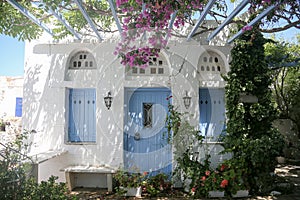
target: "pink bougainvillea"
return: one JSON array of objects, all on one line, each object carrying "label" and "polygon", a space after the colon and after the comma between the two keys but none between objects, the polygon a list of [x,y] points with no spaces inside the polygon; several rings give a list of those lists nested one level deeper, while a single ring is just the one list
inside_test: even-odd
[{"label": "pink bougainvillea", "polygon": [[[114,54],[121,58],[121,64],[130,67],[139,67],[143,68],[147,67],[150,57],[158,57],[160,50],[166,48],[168,42],[168,38],[170,38],[172,28],[170,28],[170,23],[172,16],[175,16],[172,27],[179,28],[185,25],[185,21],[188,19],[187,16],[191,17],[194,11],[202,11],[208,0],[138,0],[134,1],[130,0],[116,0],[116,6],[118,11],[123,14],[121,22],[123,31],[122,34],[122,39],[116,48]],[[276,3],[276,0],[251,0],[250,3],[251,4],[250,8],[251,12],[257,10],[261,7],[264,7]],[[242,31],[248,31],[253,28],[250,26],[245,26]]]},{"label": "pink bougainvillea", "polygon": [[194,11],[203,9],[203,4],[207,0],[176,0],[178,1],[164,0],[143,0],[132,1],[124,0],[116,0],[116,5],[127,17],[123,17],[122,24],[123,31],[122,36],[122,40],[116,47],[114,54],[119,56],[121,59],[121,64],[130,67],[139,67],[143,68],[147,67],[150,57],[158,57],[160,50],[166,47],[171,33],[169,25],[172,14],[176,14],[176,17],[174,21],[174,27],[178,28],[184,25],[186,14]]}]

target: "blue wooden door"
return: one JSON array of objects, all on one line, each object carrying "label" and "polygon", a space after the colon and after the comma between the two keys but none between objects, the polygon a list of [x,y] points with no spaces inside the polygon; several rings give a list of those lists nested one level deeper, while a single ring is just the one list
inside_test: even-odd
[{"label": "blue wooden door", "polygon": [[17,97],[16,100],[15,115],[17,117],[22,117],[22,98],[21,97]]},{"label": "blue wooden door", "polygon": [[96,118],[95,111],[96,107],[95,104],[96,100],[95,89],[70,89],[69,102],[69,136],[68,140],[71,142],[96,142]]},{"label": "blue wooden door", "polygon": [[200,125],[199,123],[201,134],[203,135],[207,138],[213,141],[214,141],[218,140],[219,136],[224,133],[225,121],[225,96],[224,89],[218,89],[200,88],[199,91],[199,101],[200,117],[199,122],[200,120]]},{"label": "blue wooden door", "polygon": [[149,172],[151,176],[160,173],[165,173],[170,175],[172,171],[172,151],[171,146],[168,142],[165,125],[165,120],[167,113],[167,109],[168,102],[166,98],[172,93],[168,88],[141,88],[133,90],[129,88],[125,90],[125,104],[124,111],[125,109],[124,124],[124,165],[126,169],[133,172],[137,171],[144,172]]}]

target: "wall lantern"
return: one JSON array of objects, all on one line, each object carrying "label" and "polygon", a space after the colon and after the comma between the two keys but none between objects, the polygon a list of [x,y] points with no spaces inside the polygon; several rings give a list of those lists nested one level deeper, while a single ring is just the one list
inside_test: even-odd
[{"label": "wall lantern", "polygon": [[186,91],[186,94],[183,98],[184,104],[186,109],[188,109],[191,103],[191,98],[192,97],[188,96],[188,91]]},{"label": "wall lantern", "polygon": [[110,90],[105,98],[104,96],[104,101],[107,108],[109,110],[111,106],[113,97],[111,97],[111,93]]}]

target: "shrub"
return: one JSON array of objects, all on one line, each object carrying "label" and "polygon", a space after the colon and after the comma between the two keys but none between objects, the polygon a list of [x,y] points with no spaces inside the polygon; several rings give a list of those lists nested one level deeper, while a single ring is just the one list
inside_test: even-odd
[{"label": "shrub", "polygon": [[0,142],[1,149],[0,154],[0,199],[15,200],[24,200],[28,199],[33,200],[41,200],[39,199],[48,200],[59,200],[76,199],[76,197],[71,195],[67,193],[67,189],[65,183],[56,183],[57,177],[51,176],[47,181],[43,181],[39,184],[30,176],[32,171],[32,163],[31,158],[26,155],[28,145],[25,142],[28,136],[32,132],[25,131],[18,135],[17,134],[16,140],[12,142],[9,142],[6,144]]}]

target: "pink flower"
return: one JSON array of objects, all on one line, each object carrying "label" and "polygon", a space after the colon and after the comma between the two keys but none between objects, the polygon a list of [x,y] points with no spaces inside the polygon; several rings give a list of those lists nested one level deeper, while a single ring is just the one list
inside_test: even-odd
[{"label": "pink flower", "polygon": [[205,173],[206,176],[209,176],[210,175],[210,171],[208,169]]},{"label": "pink flower", "polygon": [[253,27],[251,26],[246,25],[246,27],[245,25],[242,29],[242,31],[246,32],[244,31],[251,31]]},{"label": "pink flower", "polygon": [[190,190],[194,193],[196,190],[196,188],[194,187]]},{"label": "pink flower", "polygon": [[202,176],[201,180],[204,181],[206,180],[206,176]]},{"label": "pink flower", "polygon": [[224,171],[226,169],[226,165],[222,164],[220,168],[220,171]]},{"label": "pink flower", "polygon": [[172,95],[168,97],[165,99],[168,100],[172,98],[173,96]]},{"label": "pink flower", "polygon": [[224,188],[228,185],[228,180],[224,179],[221,183],[220,185],[223,189]]}]

